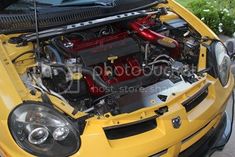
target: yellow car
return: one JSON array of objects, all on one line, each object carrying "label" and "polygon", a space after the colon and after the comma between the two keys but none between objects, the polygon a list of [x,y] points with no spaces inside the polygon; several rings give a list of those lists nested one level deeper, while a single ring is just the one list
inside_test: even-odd
[{"label": "yellow car", "polygon": [[231,135],[231,130],[234,100],[233,95],[234,79],[230,69],[230,57],[225,46],[215,34],[202,22],[190,12],[173,0],[47,0],[36,0],[32,1],[22,0],[2,0],[0,4],[0,115],[0,157],[29,157],[33,156],[50,157],[171,157],[188,157],[209,155],[218,150],[222,150]]}]

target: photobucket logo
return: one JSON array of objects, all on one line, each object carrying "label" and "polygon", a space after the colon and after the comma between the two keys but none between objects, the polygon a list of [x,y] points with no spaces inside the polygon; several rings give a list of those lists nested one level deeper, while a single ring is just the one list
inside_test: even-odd
[{"label": "photobucket logo", "polygon": [[119,66],[106,66],[105,67],[101,66],[95,66],[93,69],[93,75],[95,76],[106,77],[110,77],[110,79],[115,78],[126,76],[124,77],[128,78],[132,77],[133,78],[143,76],[147,76],[145,77],[152,76],[156,76],[160,77],[164,75],[165,76],[172,75],[177,72],[179,76],[180,75],[185,73],[187,72],[181,71],[176,71],[172,70],[172,68],[168,66],[148,66],[144,67],[134,66],[132,67],[128,65],[123,66]]},{"label": "photobucket logo", "polygon": [[137,66],[133,66],[133,67],[126,65],[122,66],[124,65],[118,65],[116,66],[95,66],[93,69],[93,74],[97,75],[103,77],[101,76],[106,76],[121,77],[125,76],[128,77],[132,76],[133,77],[137,77],[143,74],[143,72],[141,68]]},{"label": "photobucket logo", "polygon": [[[185,68],[181,68],[181,70],[175,70],[170,66],[148,66],[144,67],[136,66],[124,65],[106,66],[108,65],[102,66],[96,66],[92,68],[87,68],[75,66],[68,66],[64,64],[56,65],[52,64],[46,67],[45,67],[42,73],[42,78],[46,76],[52,78],[54,82],[58,82],[57,80],[62,79],[62,82],[59,82],[57,87],[58,91],[54,91],[60,94],[79,94],[81,87],[82,80],[84,86],[84,80],[86,85],[87,85],[89,89],[84,89],[92,91],[95,93],[105,93],[107,89],[104,87],[109,86],[108,90],[113,90],[111,85],[108,84],[109,81],[115,80],[117,81],[113,83],[119,83],[140,77],[148,77],[155,76],[156,78],[160,78],[163,76],[169,77],[173,75],[177,75],[178,76],[183,75],[187,76],[190,73],[196,72],[197,67],[193,66],[189,66]],[[90,77],[90,82],[83,78],[86,77]],[[89,83],[91,83],[95,86],[89,86]],[[65,78],[59,78],[63,76]]]}]

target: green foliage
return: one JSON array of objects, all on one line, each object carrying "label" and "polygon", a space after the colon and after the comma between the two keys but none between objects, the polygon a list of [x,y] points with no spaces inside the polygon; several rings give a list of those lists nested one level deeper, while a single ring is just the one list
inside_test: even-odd
[{"label": "green foliage", "polygon": [[184,6],[187,6],[187,4],[195,0],[177,0],[178,2]]},{"label": "green foliage", "polygon": [[231,36],[233,36],[235,32],[235,14],[232,14],[225,12],[220,13],[222,14],[220,20],[223,25],[223,34]]},{"label": "green foliage", "polygon": [[212,6],[206,2],[208,1],[204,0],[199,0],[192,2],[188,5],[189,7],[197,17],[198,17],[213,30],[216,32],[214,33],[220,33],[219,31],[220,19],[220,15],[218,9],[214,7],[210,7]]},{"label": "green foliage", "polygon": [[235,0],[178,0],[181,4],[185,6],[189,9],[197,16],[215,32],[218,34],[220,33],[231,36],[234,34],[235,30]]}]

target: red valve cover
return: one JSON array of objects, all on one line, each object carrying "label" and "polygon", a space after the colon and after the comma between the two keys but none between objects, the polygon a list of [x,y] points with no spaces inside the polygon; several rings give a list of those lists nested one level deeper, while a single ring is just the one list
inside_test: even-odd
[{"label": "red valve cover", "polygon": [[[95,68],[101,76],[101,77],[107,84],[112,85],[122,82],[134,79],[135,78],[142,76],[143,74],[140,63],[139,62],[135,57],[130,57],[126,58],[122,58],[115,61],[115,63],[110,66],[106,67],[102,65]],[[89,90],[90,94],[94,96],[101,96],[106,93],[105,92],[104,89],[103,89],[95,84],[91,76],[85,76],[85,79],[87,83]]]}]

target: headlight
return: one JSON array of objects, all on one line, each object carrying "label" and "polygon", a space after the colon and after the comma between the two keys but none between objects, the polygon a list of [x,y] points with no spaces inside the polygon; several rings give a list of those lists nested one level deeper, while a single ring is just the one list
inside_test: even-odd
[{"label": "headlight", "polygon": [[214,50],[216,61],[216,66],[215,64],[216,68],[215,66],[217,73],[217,74],[220,80],[222,85],[225,86],[228,82],[229,78],[230,70],[231,61],[230,58],[227,53],[227,50],[223,43],[219,42],[215,42],[217,43],[214,43]]},{"label": "headlight", "polygon": [[73,154],[79,149],[80,145],[80,139],[77,132],[73,127],[69,121],[61,114],[55,110],[48,107],[42,104],[41,105],[37,104],[23,104],[14,110],[9,118],[9,126],[11,133],[18,145],[28,152],[36,156],[49,156],[47,157],[54,156],[52,157],[68,156]]}]

